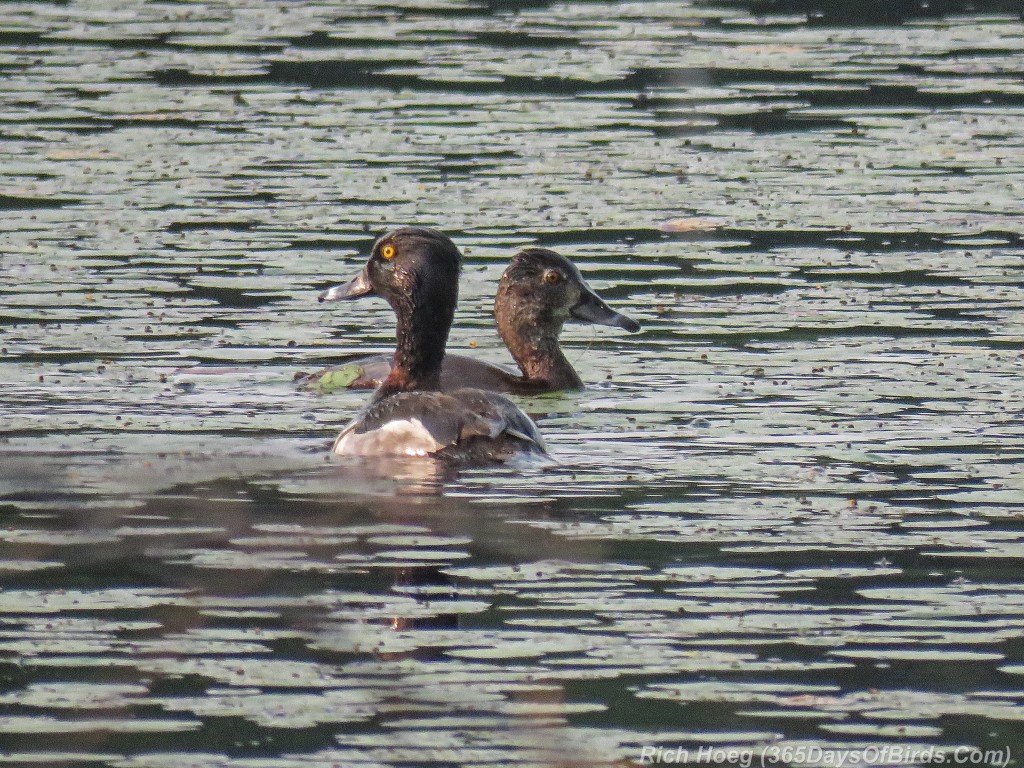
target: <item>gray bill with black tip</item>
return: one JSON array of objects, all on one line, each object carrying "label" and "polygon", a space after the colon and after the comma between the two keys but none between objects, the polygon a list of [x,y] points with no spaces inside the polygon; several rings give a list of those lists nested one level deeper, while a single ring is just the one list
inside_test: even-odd
[{"label": "gray bill with black tip", "polygon": [[619,327],[631,332],[638,332],[641,328],[640,324],[634,320],[613,310],[595,293],[587,288],[583,292],[578,302],[570,311],[571,316],[579,320],[592,323]]},{"label": "gray bill with black tip", "polygon": [[318,300],[324,302],[358,298],[376,294],[370,282],[368,273],[365,268],[357,277],[347,283],[329,288],[320,294]]}]

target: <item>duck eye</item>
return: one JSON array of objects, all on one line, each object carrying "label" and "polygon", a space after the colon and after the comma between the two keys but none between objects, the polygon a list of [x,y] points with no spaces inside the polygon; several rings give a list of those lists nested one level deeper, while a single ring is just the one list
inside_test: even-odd
[{"label": "duck eye", "polygon": [[381,249],[380,254],[385,260],[389,260],[393,258],[396,254],[396,250],[394,246],[390,244],[385,244]]},{"label": "duck eye", "polygon": [[559,283],[562,279],[562,275],[555,270],[548,270],[543,274],[543,279],[546,283],[554,285]]}]

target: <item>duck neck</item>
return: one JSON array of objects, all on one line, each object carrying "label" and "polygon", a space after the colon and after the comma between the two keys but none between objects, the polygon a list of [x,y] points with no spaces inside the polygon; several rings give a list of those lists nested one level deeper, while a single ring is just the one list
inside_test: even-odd
[{"label": "duck neck", "polygon": [[446,343],[454,313],[454,307],[449,309],[439,308],[431,302],[421,303],[401,298],[394,307],[397,316],[396,337],[396,348],[390,372],[377,391],[375,400],[396,392],[440,389],[440,378]]},{"label": "duck neck", "polygon": [[554,389],[582,388],[582,382],[560,348],[559,341],[563,320],[549,315],[533,316],[522,316],[513,310],[504,312],[499,303],[497,317],[499,333],[522,372],[525,381],[531,383],[542,383]]}]

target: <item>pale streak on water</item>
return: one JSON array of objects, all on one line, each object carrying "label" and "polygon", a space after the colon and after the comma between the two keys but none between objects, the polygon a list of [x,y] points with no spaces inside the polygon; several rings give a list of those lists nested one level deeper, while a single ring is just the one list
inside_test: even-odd
[{"label": "pale streak on water", "polygon": [[[280,768],[295,766],[569,766],[637,764],[642,748],[934,746],[1024,750],[1024,474],[1021,470],[1024,25],[1011,3],[935,4],[941,14],[859,24],[853,2],[821,19],[796,0],[772,17],[745,3],[468,3],[6,3],[0,26],[0,372],[0,765]],[[488,315],[494,282],[516,246],[536,242],[570,255],[614,305],[644,322],[644,333],[572,327],[565,342],[589,389],[528,402],[561,464],[434,476],[418,463],[356,468],[323,461],[328,441],[366,396],[296,393],[290,379],[347,351],[388,349],[394,323],[380,302],[322,308],[316,290],[354,273],[376,232],[409,222],[444,228],[465,249],[467,264],[452,348],[506,361]]]}]

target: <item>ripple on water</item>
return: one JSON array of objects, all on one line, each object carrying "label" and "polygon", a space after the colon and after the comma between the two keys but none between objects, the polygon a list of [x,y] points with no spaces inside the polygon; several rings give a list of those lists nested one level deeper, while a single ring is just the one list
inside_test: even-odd
[{"label": "ripple on water", "polygon": [[[460,1],[269,6],[244,1],[230,4],[10,6],[0,31],[3,262],[0,266],[0,573],[1,764],[280,768],[302,765],[627,765],[645,748],[806,746],[1001,747],[1018,741],[1021,616],[1021,236],[1021,18],[1004,3],[876,11],[835,3],[811,17],[749,2],[514,5],[499,11]],[[366,392],[297,393],[292,378],[351,352],[391,350],[394,316],[382,301],[329,307],[314,302],[320,288],[353,275],[379,231],[409,222],[450,231],[467,256],[450,349],[508,363],[490,314],[495,282],[516,248],[535,243],[568,254],[612,305],[644,323],[642,334],[568,324],[563,346],[588,386],[581,392],[525,399],[560,463],[446,474],[417,461],[371,466],[323,461],[331,438],[366,401]]]}]

